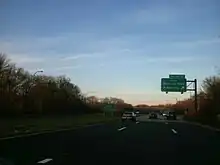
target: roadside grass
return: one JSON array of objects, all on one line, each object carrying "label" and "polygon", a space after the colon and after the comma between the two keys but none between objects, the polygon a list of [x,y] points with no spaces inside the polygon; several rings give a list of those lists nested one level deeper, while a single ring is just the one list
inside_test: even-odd
[{"label": "roadside grass", "polygon": [[23,134],[33,133],[45,131],[56,130],[63,129],[80,127],[83,126],[97,123],[101,123],[113,120],[117,120],[119,118],[115,117],[105,116],[102,114],[84,114],[86,115],[72,116],[50,116],[22,118],[1,118],[0,121],[0,137],[4,137]]},{"label": "roadside grass", "polygon": [[189,116],[185,115],[184,118],[185,121],[195,122],[206,125],[217,128],[220,128],[220,120],[215,116],[210,117],[206,116],[195,115],[195,114],[193,115],[187,115]]}]

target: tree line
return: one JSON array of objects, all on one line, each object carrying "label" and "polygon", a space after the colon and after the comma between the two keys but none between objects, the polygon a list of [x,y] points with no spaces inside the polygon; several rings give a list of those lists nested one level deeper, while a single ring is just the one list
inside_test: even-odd
[{"label": "tree line", "polygon": [[0,55],[0,104],[1,108],[0,113],[1,116],[10,115],[16,116],[25,115],[39,115],[70,114],[74,114],[93,113],[102,112],[102,107],[107,104],[119,104],[125,106],[129,105],[122,100],[118,98],[108,97],[101,99],[94,96],[87,97],[76,84],[72,83],[68,77],[64,76],[58,76],[56,77],[44,75],[43,73],[37,75],[38,70],[35,74],[31,74],[27,71],[22,68],[16,67],[16,65],[10,61],[8,57],[2,53]]},{"label": "tree line", "polygon": [[[95,96],[86,96],[76,84],[72,83],[68,77],[62,76],[53,77],[42,74],[31,74],[23,69],[18,67],[8,59],[6,55],[1,53],[0,56],[0,112],[0,116],[9,115],[20,115],[33,114],[37,115],[52,114],[72,114],[93,113],[102,112],[102,108],[107,104],[117,104],[120,110],[127,107],[132,107],[132,105],[125,103],[122,99],[113,97],[99,98]],[[208,117],[214,117],[220,113],[220,75],[209,77],[204,80],[198,95],[198,104],[199,110],[196,115]],[[188,109],[190,115],[195,115],[194,106],[194,96],[170,105],[165,105],[163,106],[179,110],[184,110]],[[149,106],[143,105],[147,108]]]}]

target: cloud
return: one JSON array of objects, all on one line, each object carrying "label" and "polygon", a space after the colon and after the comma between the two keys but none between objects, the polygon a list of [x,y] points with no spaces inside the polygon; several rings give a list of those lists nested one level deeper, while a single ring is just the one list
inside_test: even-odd
[{"label": "cloud", "polygon": [[176,15],[174,15],[174,12],[170,10],[162,8],[154,8],[150,9],[140,10],[135,13],[133,17],[133,20],[137,23],[141,24],[145,23],[150,24],[160,24],[167,23],[175,19],[176,17]]},{"label": "cloud", "polygon": [[82,54],[74,56],[69,56],[69,54],[65,55],[64,53],[63,55],[68,57],[61,58],[63,57],[51,57],[49,56],[41,57],[40,58],[38,54],[31,54],[31,56],[29,56],[25,54],[8,54],[8,58],[11,59],[11,62],[16,64],[16,66],[21,67],[31,72],[35,72],[36,70],[43,69],[45,74],[50,74],[54,75],[67,73],[72,74],[69,72],[80,68],[88,68],[93,69],[99,67],[103,67],[105,66],[104,62],[99,65],[95,64],[94,62],[90,62],[90,60],[86,61],[78,61],[78,59],[83,58],[81,59],[89,57],[90,58],[95,57],[93,53],[89,54]]},{"label": "cloud", "polygon": [[140,24],[138,25],[151,24],[166,24],[176,20],[183,16],[183,11],[180,9],[176,9],[176,7],[172,6],[164,6],[161,5],[157,6],[149,6],[145,8],[132,10],[131,12],[128,12],[118,17],[120,23],[121,22],[123,24],[128,24],[135,25]]},{"label": "cloud", "polygon": [[159,63],[163,62],[174,63],[179,63],[191,61],[196,60],[192,57],[186,57],[182,56],[184,57],[164,57],[160,58],[162,57],[158,58],[149,58],[145,61],[152,63],[150,62],[161,62]]},{"label": "cloud", "polygon": [[120,50],[120,52],[124,53],[128,53],[133,52],[129,49],[125,49],[127,48]]},{"label": "cloud", "polygon": [[186,41],[182,41],[176,42],[172,44],[171,45],[179,47],[194,47],[203,46],[207,46],[216,44],[220,44],[220,39],[218,38],[209,38],[211,39],[196,40]]},{"label": "cloud", "polygon": [[193,57],[186,56],[176,57],[170,57],[172,56],[164,57],[156,57],[152,56],[142,57],[131,58],[127,58],[125,55],[123,58],[115,60],[116,61],[107,61],[106,60],[105,65],[113,66],[112,65],[116,66],[127,65],[131,66],[134,65],[144,65],[152,63],[164,63],[162,64],[171,63],[179,63],[188,62],[196,60],[198,61],[203,59],[204,58],[196,59]]},{"label": "cloud", "polygon": [[38,70],[38,68],[41,68],[45,70],[45,72],[48,71],[65,71],[73,69],[77,69],[82,67],[82,65],[76,63],[71,61],[65,62],[60,58],[42,57],[42,58],[35,56],[31,56],[16,54],[11,54],[13,55],[9,55],[9,57],[11,60],[11,62],[16,63],[17,66],[22,67],[30,71]]},{"label": "cloud", "polygon": [[101,64],[98,66],[103,67],[105,66],[105,64]]},{"label": "cloud", "polygon": [[12,37],[1,39],[0,40],[0,50],[8,52],[10,50],[11,53],[18,53],[16,52],[24,53],[28,53],[32,52],[36,53],[41,52],[49,52],[58,53],[56,54],[62,53],[62,52],[66,54],[69,53],[79,53],[90,51],[97,48],[96,41],[99,40],[97,35],[95,35],[91,33],[61,33],[55,36],[36,37],[28,36],[20,36]]},{"label": "cloud", "polygon": [[134,8],[128,12],[118,16],[120,20],[119,22],[120,22],[132,25],[130,26],[137,25],[162,25],[167,24],[174,23],[176,24],[194,19],[201,19],[204,15],[204,19],[206,19],[208,14],[209,15],[210,15],[211,11],[216,10],[215,5],[217,5],[216,3],[205,0],[193,0],[175,1],[175,3],[167,3],[166,1],[160,0],[160,2],[158,3],[146,3],[147,5],[145,6],[145,2],[141,7],[137,8]]},{"label": "cloud", "polygon": [[63,70],[61,71],[66,70],[77,69],[83,67],[80,65],[77,65],[73,66],[64,66],[57,68],[55,68],[56,71],[60,71]]},{"label": "cloud", "polygon": [[36,63],[41,63],[46,61],[45,58],[35,57],[31,57],[26,55],[16,54],[10,54],[8,55],[9,57],[12,61],[13,62],[15,62],[19,64],[25,64],[30,63],[28,64],[33,63],[31,64]]},{"label": "cloud", "polygon": [[[9,58],[10,58],[12,62],[17,64],[17,66],[22,67],[28,70],[37,70],[34,68],[43,68],[46,70],[51,70],[55,69],[60,70],[75,69],[80,67],[84,65],[91,67],[87,58],[96,58],[104,56],[109,55],[108,52],[100,51],[99,48],[98,43],[104,40],[95,40],[95,37],[93,42],[90,42],[90,38],[94,35],[83,33],[71,33],[65,34],[61,34],[57,36],[47,37],[31,37],[23,36],[12,38],[0,39],[0,51],[7,54]],[[106,45],[102,45],[104,50]]]},{"label": "cloud", "polygon": [[[12,61],[28,70],[35,70],[35,68],[43,68],[46,70],[69,70],[81,67],[94,68],[107,66],[106,68],[114,66],[129,65],[136,65],[150,63],[178,63],[194,61],[194,57],[184,56],[172,56],[172,55],[165,57],[158,57],[154,55],[160,47],[164,47],[169,48],[181,46],[186,46],[209,45],[219,43],[218,39],[199,40],[169,43],[163,43],[165,44],[158,43],[146,42],[143,36],[139,35],[123,35],[115,37],[99,38],[95,34],[85,33],[78,33],[80,34],[72,33],[61,34],[53,37],[35,37],[37,38],[25,37],[17,38],[9,40],[0,41],[0,50],[8,54]],[[148,47],[143,48],[144,44]],[[151,55],[146,57],[146,54]],[[99,65],[94,64],[99,62]]]},{"label": "cloud", "polygon": [[64,61],[69,60],[75,60],[79,59],[84,58],[96,57],[100,55],[100,53],[89,53],[91,54],[87,53],[89,54],[81,54],[64,57],[62,60]]}]

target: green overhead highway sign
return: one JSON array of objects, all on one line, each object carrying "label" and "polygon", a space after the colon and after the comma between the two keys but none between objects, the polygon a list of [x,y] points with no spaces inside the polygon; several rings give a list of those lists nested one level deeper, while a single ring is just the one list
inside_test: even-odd
[{"label": "green overhead highway sign", "polygon": [[176,75],[172,74],[174,75],[169,75],[169,78],[176,79],[185,79],[185,75]]},{"label": "green overhead highway sign", "polygon": [[183,79],[166,78],[165,78],[162,78],[161,81],[161,91],[164,92],[182,92],[180,93],[186,92],[186,80],[185,78]]},{"label": "green overhead highway sign", "polygon": [[[180,92],[182,94],[187,91],[194,91],[195,93],[194,98],[195,98],[194,102],[195,106],[195,110],[197,113],[198,107],[197,102],[198,104],[197,95],[197,79],[191,80],[187,80],[183,74],[171,74],[170,73],[169,78],[162,78],[161,81],[161,91],[164,92],[168,93],[169,92]],[[194,83],[194,88],[192,89],[187,89],[187,88],[190,84],[187,86],[187,82]]]}]

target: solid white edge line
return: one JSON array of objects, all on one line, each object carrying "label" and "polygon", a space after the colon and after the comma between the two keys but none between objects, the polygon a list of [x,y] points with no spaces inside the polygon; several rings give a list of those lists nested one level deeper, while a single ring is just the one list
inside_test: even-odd
[{"label": "solid white edge line", "polygon": [[43,164],[44,164],[53,160],[54,159],[48,158],[43,160],[42,160],[36,163]]},{"label": "solid white edge line", "polygon": [[127,128],[125,127],[121,127],[123,128],[119,128],[118,131],[121,131]]},{"label": "solid white edge line", "polygon": [[177,131],[173,129],[171,129],[173,133],[177,134]]}]

